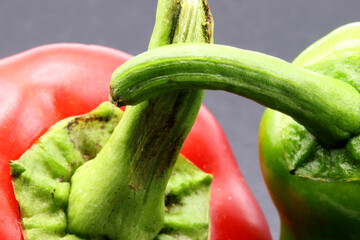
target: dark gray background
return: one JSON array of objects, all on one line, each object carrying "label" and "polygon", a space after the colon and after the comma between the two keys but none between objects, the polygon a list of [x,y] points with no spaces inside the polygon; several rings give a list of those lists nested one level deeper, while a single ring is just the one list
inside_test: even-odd
[{"label": "dark gray background", "polygon": [[[5,57],[39,45],[58,42],[76,42],[103,45],[119,49],[134,55],[138,54],[146,50],[154,22],[156,6],[156,0],[20,0],[0,0],[0,58]],[[215,20],[215,43],[229,45],[270,54],[291,62],[305,47],[332,30],[344,24],[359,20],[360,0],[313,0],[309,1],[299,0],[208,0]],[[217,118],[227,134],[243,174],[260,204],[268,220],[274,240],[279,238],[279,219],[262,179],[258,162],[257,133],[258,126],[264,107],[245,99],[222,92],[207,91],[204,102]]]}]

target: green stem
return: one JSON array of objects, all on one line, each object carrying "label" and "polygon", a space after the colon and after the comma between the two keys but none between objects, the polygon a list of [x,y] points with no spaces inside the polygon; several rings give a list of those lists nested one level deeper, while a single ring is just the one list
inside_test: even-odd
[{"label": "green stem", "polygon": [[255,52],[243,50],[231,47],[216,45],[194,44],[181,44],[174,46],[164,47],[144,53],[128,62],[115,71],[111,84],[111,99],[119,105],[136,103],[161,93],[178,89],[202,89],[225,90],[254,100],[264,105],[289,115],[304,126],[324,144],[332,146],[339,144],[352,136],[360,134],[360,94],[351,86],[339,80],[297,67],[291,64],[276,58]]},{"label": "green stem", "polygon": [[[128,107],[123,117],[108,142],[94,160],[83,166],[73,175],[68,210],[68,226],[70,232],[86,237],[105,237],[111,239],[153,239],[163,226],[165,189],[174,165],[183,143],[195,120],[198,111],[200,107],[203,94],[203,90],[183,90],[173,92],[145,102],[133,107]],[[211,38],[211,22],[209,18],[210,14],[205,0],[159,0],[156,23],[150,45],[153,48],[178,41],[205,42]]]}]

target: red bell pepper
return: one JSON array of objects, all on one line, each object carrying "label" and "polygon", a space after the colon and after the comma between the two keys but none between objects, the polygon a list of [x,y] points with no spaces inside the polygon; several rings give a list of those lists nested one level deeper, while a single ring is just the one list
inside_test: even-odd
[{"label": "red bell pepper", "polygon": [[[108,99],[108,87],[110,76],[115,69],[132,56],[120,51],[104,47],[78,44],[55,44],[40,47],[0,60],[0,208],[0,239],[22,239],[17,202],[14,196],[10,175],[9,161],[19,158],[51,125],[64,118],[89,112],[102,102]],[[211,192],[211,239],[271,239],[270,233],[263,214],[258,204],[246,184],[238,168],[229,144],[220,126],[208,110],[203,105],[194,126],[185,142],[182,153],[204,171],[210,173],[214,176]]]}]

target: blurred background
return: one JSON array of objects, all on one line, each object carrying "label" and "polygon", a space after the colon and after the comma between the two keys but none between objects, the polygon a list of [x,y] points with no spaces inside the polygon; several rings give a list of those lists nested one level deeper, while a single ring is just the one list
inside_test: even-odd
[{"label": "blurred background", "polygon": [[[146,51],[154,23],[157,0],[151,0],[63,0],[59,1],[53,0],[0,0],[0,58],[15,54],[40,45],[61,42],[74,42],[103,45],[121,50],[134,55]],[[360,20],[360,0],[314,0],[310,1],[296,0],[208,0],[215,22],[215,32],[214,37],[215,43],[231,45],[241,48],[258,51],[278,57],[290,62],[304,49],[309,45],[332,30],[344,24]],[[269,224],[273,238],[278,240],[280,229],[278,214],[272,203],[261,175],[258,160],[257,136],[258,126],[264,108],[257,104],[237,96],[222,92],[206,91],[204,102],[220,122],[228,137],[242,172],[252,191],[262,207]]]}]

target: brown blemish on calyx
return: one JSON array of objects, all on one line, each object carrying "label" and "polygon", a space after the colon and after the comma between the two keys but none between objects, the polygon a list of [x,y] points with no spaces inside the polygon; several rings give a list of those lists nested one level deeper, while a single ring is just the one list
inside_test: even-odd
[{"label": "brown blemish on calyx", "polygon": [[[68,124],[66,128],[70,141],[75,149],[79,151],[84,161],[88,161],[95,157],[102,147],[102,143],[98,141],[100,141],[101,135],[105,135],[110,136],[113,130],[119,121],[120,119],[115,112],[112,107],[106,114],[101,114],[96,113],[81,116],[73,118]],[[92,139],[89,139],[88,135],[92,135]]]},{"label": "brown blemish on calyx", "polygon": [[139,188],[137,186],[133,185],[132,186],[130,183],[129,188],[133,190],[137,190]]}]

